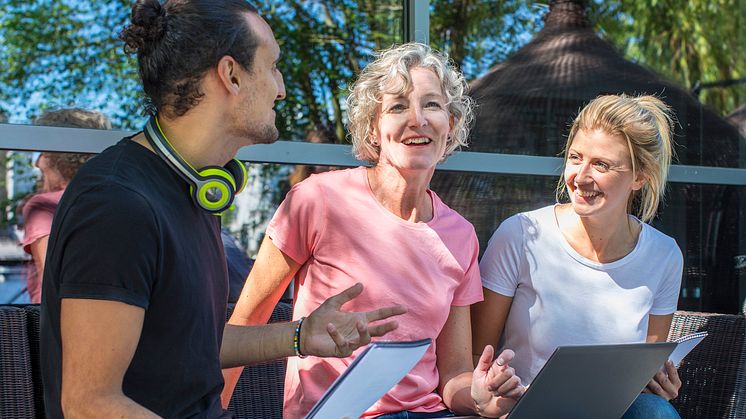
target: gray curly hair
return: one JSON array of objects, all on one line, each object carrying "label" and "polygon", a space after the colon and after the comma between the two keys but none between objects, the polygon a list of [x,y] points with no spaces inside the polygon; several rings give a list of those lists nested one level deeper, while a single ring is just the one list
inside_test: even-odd
[{"label": "gray curly hair", "polygon": [[[426,45],[419,43],[408,43],[381,51],[376,55],[376,59],[365,68],[350,88],[350,94],[347,99],[348,123],[349,134],[351,138],[353,153],[357,159],[377,163],[381,149],[371,143],[371,127],[377,117],[383,94],[403,94],[411,88],[412,82],[409,70],[418,67],[432,70],[441,82],[442,89],[447,101],[447,108],[454,121],[443,158],[445,158],[461,147],[466,147],[471,124],[474,118],[473,113],[474,101],[466,94],[467,84],[462,74],[456,69],[446,55],[433,50]],[[404,83],[393,83],[397,79]]]}]

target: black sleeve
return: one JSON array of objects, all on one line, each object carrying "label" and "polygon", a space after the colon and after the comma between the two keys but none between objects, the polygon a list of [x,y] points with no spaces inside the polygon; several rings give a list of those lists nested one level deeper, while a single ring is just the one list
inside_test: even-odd
[{"label": "black sleeve", "polygon": [[108,184],[94,188],[79,195],[66,209],[65,214],[58,214],[60,224],[54,250],[50,250],[59,258],[58,271],[60,286],[60,298],[76,298],[114,300],[148,309],[151,291],[157,278],[160,242],[159,226],[151,206],[138,192],[121,186]]}]

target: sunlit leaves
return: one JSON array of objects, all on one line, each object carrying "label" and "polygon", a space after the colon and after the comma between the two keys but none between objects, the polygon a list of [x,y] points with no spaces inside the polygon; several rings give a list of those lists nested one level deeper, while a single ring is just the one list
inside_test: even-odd
[{"label": "sunlit leaves", "polygon": [[48,107],[86,106],[107,112],[119,124],[129,128],[137,115],[139,89],[132,59],[122,53],[121,42],[117,38],[118,31],[122,28],[129,14],[130,1],[96,0],[84,2],[69,0],[38,0],[32,1],[0,0],[0,7],[4,12],[0,17],[0,37],[3,47],[0,51],[0,59],[8,65],[0,75],[0,101],[5,108],[22,107],[26,118],[31,118]]},{"label": "sunlit leaves", "polygon": [[[601,5],[591,4],[596,8],[594,16],[598,25],[606,37],[622,49],[628,57],[691,89],[698,81],[702,83],[746,77],[746,3],[739,0],[691,0],[687,1],[669,0],[648,1],[642,0],[619,0],[615,1],[604,1]],[[746,101],[746,85],[703,90],[699,99],[719,110],[724,116]]]}]

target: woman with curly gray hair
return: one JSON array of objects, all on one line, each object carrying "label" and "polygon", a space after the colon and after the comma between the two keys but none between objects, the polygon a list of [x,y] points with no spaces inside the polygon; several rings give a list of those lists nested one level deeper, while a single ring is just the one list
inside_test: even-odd
[{"label": "woman with curly gray hair", "polygon": [[[446,57],[421,44],[412,43],[382,51],[353,84],[348,101],[349,128],[355,155],[373,166],[317,174],[294,186],[275,214],[230,323],[247,324],[266,322],[292,277],[296,278],[294,319],[303,319],[331,295],[361,281],[366,291],[345,306],[348,310],[367,311],[382,305],[406,304],[408,311],[398,318],[398,328],[387,335],[387,339],[406,341],[430,338],[434,341],[418,364],[399,383],[364,413],[363,417],[416,418],[474,413],[494,418],[507,412],[524,390],[508,365],[514,354],[509,349],[496,356],[493,347],[486,347],[475,370],[472,360],[470,325],[470,305],[482,299],[478,259],[478,242],[472,225],[442,202],[428,186],[437,164],[466,143],[472,116],[472,101],[464,93],[467,84]],[[284,417],[304,417],[358,353],[343,359],[304,357],[303,329],[297,356],[288,360],[285,390]]]}]

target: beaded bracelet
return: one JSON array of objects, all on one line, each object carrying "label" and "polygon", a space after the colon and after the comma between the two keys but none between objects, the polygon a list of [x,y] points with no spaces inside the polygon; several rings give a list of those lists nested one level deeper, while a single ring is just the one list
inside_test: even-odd
[{"label": "beaded bracelet", "polygon": [[301,326],[305,318],[306,317],[301,317],[298,321],[295,330],[293,340],[293,348],[296,355],[300,358],[306,358],[306,355],[303,355],[300,350],[300,336]]}]

